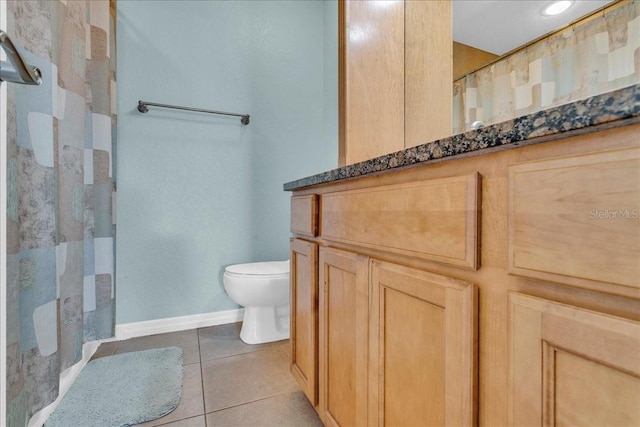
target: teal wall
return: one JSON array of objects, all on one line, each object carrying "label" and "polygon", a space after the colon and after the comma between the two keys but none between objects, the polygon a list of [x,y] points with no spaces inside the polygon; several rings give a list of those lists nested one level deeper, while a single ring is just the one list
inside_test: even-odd
[{"label": "teal wall", "polygon": [[[237,307],[226,296],[222,283],[223,267],[234,263],[288,259],[289,194],[281,190],[283,183],[337,166],[337,74],[337,38],[334,19],[336,1],[122,1],[118,2],[118,177],[116,267],[116,320],[118,324],[226,310]],[[241,126],[239,119],[153,108],[144,116],[135,109],[139,100],[252,114],[249,126]]]}]

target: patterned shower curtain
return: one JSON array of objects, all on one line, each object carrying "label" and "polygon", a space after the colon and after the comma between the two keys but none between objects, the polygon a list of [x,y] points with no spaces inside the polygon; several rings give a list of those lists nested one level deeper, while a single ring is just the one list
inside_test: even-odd
[{"label": "patterned shower curtain", "polygon": [[7,211],[7,396],[7,426],[23,426],[31,416],[54,401],[58,395],[60,373],[82,359],[83,342],[114,336],[114,225],[112,212],[115,193],[115,127],[116,123],[115,64],[115,0],[8,0],[7,33],[22,46],[27,61],[41,68],[45,80],[40,87],[8,84]]},{"label": "patterned shower curtain", "polygon": [[640,83],[640,0],[631,0],[622,3],[617,7],[586,22],[551,35],[544,39],[454,82],[453,89],[453,134],[470,130],[473,121],[480,120],[487,125],[501,122],[541,110]]}]

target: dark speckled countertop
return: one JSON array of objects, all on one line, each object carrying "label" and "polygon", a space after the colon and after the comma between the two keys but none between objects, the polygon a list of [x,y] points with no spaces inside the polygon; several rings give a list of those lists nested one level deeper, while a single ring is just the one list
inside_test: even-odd
[{"label": "dark speckled countertop", "polygon": [[455,135],[428,143],[294,181],[284,184],[284,191],[291,191],[310,186],[385,172],[430,163],[464,157],[484,154],[500,150],[549,141],[563,137],[632,124],[640,121],[640,84],[632,86],[537,112],[476,130]]}]

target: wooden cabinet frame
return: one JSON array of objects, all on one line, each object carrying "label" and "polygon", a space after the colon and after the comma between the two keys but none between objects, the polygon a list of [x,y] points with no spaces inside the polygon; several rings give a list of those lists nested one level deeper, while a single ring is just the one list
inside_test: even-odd
[{"label": "wooden cabinet frame", "polygon": [[[318,370],[318,308],[317,255],[318,249],[317,244],[298,239],[292,239],[290,244],[291,250],[290,254],[291,302],[290,332],[291,350],[291,372],[310,402],[315,406],[318,402],[318,386],[317,382]],[[307,278],[304,282],[301,277]]]}]

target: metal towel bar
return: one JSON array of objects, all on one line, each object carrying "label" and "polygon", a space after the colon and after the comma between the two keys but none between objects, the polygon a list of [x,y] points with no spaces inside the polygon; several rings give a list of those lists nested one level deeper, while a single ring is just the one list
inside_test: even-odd
[{"label": "metal towel bar", "polygon": [[188,107],[179,106],[164,104],[160,104],[139,100],[137,108],[139,112],[143,113],[147,113],[149,110],[148,106],[157,107],[175,109],[190,111],[223,115],[241,117],[241,123],[244,125],[248,125],[250,121],[250,115],[246,114],[242,114],[225,112],[219,111]]},{"label": "metal towel bar", "polygon": [[0,29],[0,46],[6,53],[10,62],[0,61],[0,82],[4,81],[22,84],[33,85],[40,85],[42,82],[42,75],[40,70],[36,67],[28,64],[20,54],[19,49],[11,40],[5,32]]}]

